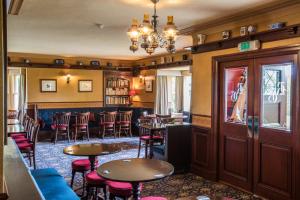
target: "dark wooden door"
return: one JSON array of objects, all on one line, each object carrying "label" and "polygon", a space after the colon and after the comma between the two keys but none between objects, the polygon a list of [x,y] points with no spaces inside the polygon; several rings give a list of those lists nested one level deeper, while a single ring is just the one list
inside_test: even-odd
[{"label": "dark wooden door", "polygon": [[286,56],[282,56],[262,58],[254,60],[255,65],[254,120],[254,193],[268,198],[274,200],[289,199],[293,199],[295,178],[295,162],[294,157],[296,153],[294,146],[297,136],[296,123],[297,101],[298,92],[296,88],[298,84],[296,81],[298,72],[297,65],[297,56],[291,55]]},{"label": "dark wooden door", "polygon": [[219,137],[219,156],[220,160],[219,167],[219,178],[221,180],[249,191],[252,191],[253,181],[253,139],[252,135],[253,121],[252,123],[253,115],[253,95],[254,89],[253,60],[243,60],[241,61],[228,62],[220,63],[220,93],[219,91],[220,96],[219,111],[220,115],[219,122],[220,123],[219,130],[220,132]]}]

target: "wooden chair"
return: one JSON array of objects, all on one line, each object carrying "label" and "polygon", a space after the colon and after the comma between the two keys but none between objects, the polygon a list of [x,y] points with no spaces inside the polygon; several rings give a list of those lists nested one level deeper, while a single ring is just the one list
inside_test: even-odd
[{"label": "wooden chair", "polygon": [[100,127],[99,134],[100,136],[102,132],[102,138],[104,138],[106,133],[106,132],[110,132],[114,134],[114,137],[116,137],[116,120],[117,112],[115,111],[113,112],[108,112],[100,113]]},{"label": "wooden chair", "polygon": [[[145,129],[141,126],[144,124],[149,124],[153,123],[154,119],[152,118],[140,118],[139,120],[138,118],[139,135],[139,139],[138,156],[137,155],[138,159],[140,155],[140,150],[143,142],[145,146],[145,158],[149,157],[148,156],[148,148],[150,145],[150,141],[151,139],[150,134],[147,129]],[[163,144],[164,142],[164,136],[160,133],[162,132],[158,132],[154,135],[153,136],[153,143],[158,143]]]},{"label": "wooden chair", "polygon": [[171,115],[164,115],[156,114],[157,120],[158,123],[162,123],[165,124],[172,121]]},{"label": "wooden chair", "polygon": [[68,137],[68,141],[70,142],[70,128],[69,126],[71,114],[70,112],[66,113],[59,113],[55,114],[53,121],[53,124],[51,126],[52,130],[56,131],[55,132],[54,139],[54,144],[56,144],[58,135],[59,134],[63,135]]},{"label": "wooden chair", "polygon": [[76,142],[77,138],[77,134],[80,133],[82,134],[82,138],[85,133],[89,142],[89,120],[90,112],[85,112],[87,113],[80,113],[76,115],[75,124],[72,125],[72,132],[74,132],[74,142]]},{"label": "wooden chair", "polygon": [[119,112],[119,113],[116,124],[118,130],[119,138],[122,132],[124,132],[128,137],[128,133],[132,138],[132,126],[131,128],[132,122],[131,123],[132,117],[132,111],[127,111],[123,112]]},{"label": "wooden chair", "polygon": [[17,145],[19,149],[22,154],[24,154],[26,155],[24,156],[29,158],[30,167],[32,165],[32,161],[33,163],[34,169],[36,169],[36,162],[35,151],[38,135],[40,127],[39,123],[38,122],[34,122],[33,126],[31,127],[30,134],[30,138],[28,141],[20,143],[17,143]]}]

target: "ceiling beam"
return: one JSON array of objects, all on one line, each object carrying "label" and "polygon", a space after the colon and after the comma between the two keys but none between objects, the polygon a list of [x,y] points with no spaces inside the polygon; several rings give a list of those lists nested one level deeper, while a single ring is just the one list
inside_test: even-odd
[{"label": "ceiling beam", "polygon": [[253,8],[252,9],[244,10],[238,13],[229,16],[216,19],[208,22],[202,23],[185,28],[180,30],[179,33],[181,35],[191,35],[206,29],[222,25],[240,20],[255,16],[260,15],[264,13],[271,12],[275,10],[294,5],[299,4],[300,4],[300,0],[280,0],[266,5]]},{"label": "ceiling beam", "polygon": [[8,14],[14,15],[18,15],[22,6],[23,2],[23,0],[8,0],[9,5],[8,10]]}]

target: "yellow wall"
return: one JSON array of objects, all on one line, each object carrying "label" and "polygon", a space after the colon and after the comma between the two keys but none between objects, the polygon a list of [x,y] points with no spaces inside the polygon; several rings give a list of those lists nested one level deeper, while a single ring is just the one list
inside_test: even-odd
[{"label": "yellow wall", "polygon": [[[27,82],[28,100],[27,98],[28,103],[45,102],[103,102],[103,71],[97,70],[79,70],[53,69],[31,68],[27,68]],[[57,93],[40,93],[40,79],[57,79]],[[93,80],[93,92],[78,92],[78,80]],[[68,85],[66,79],[66,74],[71,74],[71,79]]]}]

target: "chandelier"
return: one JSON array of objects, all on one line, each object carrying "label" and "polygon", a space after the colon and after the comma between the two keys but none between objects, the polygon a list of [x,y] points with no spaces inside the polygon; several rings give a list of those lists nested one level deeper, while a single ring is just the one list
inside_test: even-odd
[{"label": "chandelier", "polygon": [[170,53],[175,53],[176,49],[175,48],[175,42],[178,30],[173,21],[173,16],[168,16],[167,23],[163,29],[163,31],[158,31],[158,23],[159,25],[156,9],[157,4],[160,0],[151,0],[154,5],[154,13],[150,22],[149,14],[144,14],[143,22],[139,25],[138,21],[135,19],[132,20],[132,24],[127,33],[131,41],[130,50],[134,52],[138,50],[140,45],[141,49],[142,48],[150,55],[155,52],[155,49],[159,47],[164,48]]}]

